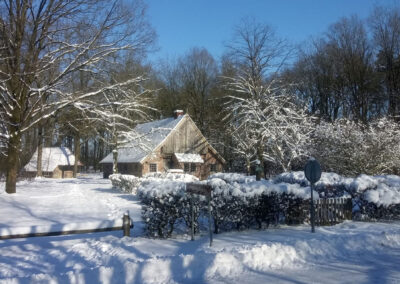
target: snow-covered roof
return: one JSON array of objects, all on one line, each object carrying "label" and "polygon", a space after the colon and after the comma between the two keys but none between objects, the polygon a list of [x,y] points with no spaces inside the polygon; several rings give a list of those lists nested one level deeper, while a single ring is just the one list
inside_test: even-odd
[{"label": "snow-covered roof", "polygon": [[[46,172],[50,172],[54,171],[57,166],[70,166],[74,165],[75,161],[75,157],[73,153],[67,148],[63,147],[43,147],[42,154],[42,170]],[[24,168],[25,171],[30,171],[37,172],[37,158],[38,154],[36,150],[31,159],[28,163]]]},{"label": "snow-covered roof", "polygon": [[178,161],[178,162],[183,163],[204,163],[203,159],[202,158],[199,154],[195,154],[179,153],[174,153]]},{"label": "snow-covered roof", "polygon": [[[124,147],[118,149],[118,163],[127,163],[140,162],[152,151],[166,139],[168,135],[172,132],[185,115],[181,115],[175,119],[173,117],[164,119],[141,124],[137,125],[134,130],[138,134],[143,134],[144,138],[139,141],[133,141]],[[111,152],[104,159],[99,162],[102,163],[113,163],[113,156]],[[146,148],[140,146],[140,143],[144,143],[146,144]],[[146,140],[145,142],[142,140]]]}]

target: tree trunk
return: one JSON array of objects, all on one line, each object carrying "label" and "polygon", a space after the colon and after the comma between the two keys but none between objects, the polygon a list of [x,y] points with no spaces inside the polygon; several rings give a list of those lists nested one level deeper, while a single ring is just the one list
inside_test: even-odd
[{"label": "tree trunk", "polygon": [[115,149],[113,151],[113,174],[117,174],[118,172],[118,151],[119,150]]},{"label": "tree trunk", "polygon": [[246,163],[247,175],[250,176],[251,172],[251,166],[250,159],[248,158],[246,158]]},{"label": "tree trunk", "polygon": [[92,162],[93,169],[96,173],[96,160],[98,148],[98,143],[96,139],[93,139],[93,151],[92,160],[91,158]]},{"label": "tree trunk", "polygon": [[86,139],[85,144],[85,167],[86,171],[88,171],[89,165],[89,144],[88,139]]},{"label": "tree trunk", "polygon": [[10,194],[15,193],[16,193],[16,186],[19,164],[19,158],[21,143],[21,135],[14,132],[11,136],[9,141],[9,145],[7,153],[7,162],[6,185],[6,192]]},{"label": "tree trunk", "polygon": [[37,156],[37,177],[41,177],[43,176],[42,169],[42,162],[43,144],[43,130],[42,126],[39,126],[38,131],[38,137]]},{"label": "tree trunk", "polygon": [[80,157],[80,138],[79,134],[76,134],[74,137],[74,151],[75,159],[73,173],[73,177],[75,178],[77,177],[78,169],[78,165]]},{"label": "tree trunk", "polygon": [[[262,140],[258,142],[257,149],[257,157],[260,163],[261,171],[263,174],[264,172],[264,156],[263,158],[264,151],[264,147],[263,142]],[[262,178],[265,178],[265,174],[264,177]]]}]

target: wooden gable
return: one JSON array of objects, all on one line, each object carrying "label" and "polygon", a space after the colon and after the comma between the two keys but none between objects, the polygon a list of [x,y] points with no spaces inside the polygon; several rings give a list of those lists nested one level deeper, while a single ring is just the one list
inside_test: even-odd
[{"label": "wooden gable", "polygon": [[[223,164],[226,162],[207,141],[200,131],[197,127],[193,120],[187,114],[185,116],[166,138],[153,152],[158,153],[162,156],[166,158],[172,157],[173,153],[196,153],[202,155],[206,155],[208,151],[212,151],[216,155],[218,159]],[[151,154],[143,161],[144,162],[151,157]]]}]

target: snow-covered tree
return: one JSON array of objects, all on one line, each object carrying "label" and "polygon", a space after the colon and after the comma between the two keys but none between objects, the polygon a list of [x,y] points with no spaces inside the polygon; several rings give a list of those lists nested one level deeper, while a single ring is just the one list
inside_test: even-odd
[{"label": "snow-covered tree", "polygon": [[142,86],[146,80],[142,77],[137,77],[131,84],[105,91],[99,96],[78,102],[74,106],[81,111],[86,121],[94,123],[99,131],[105,131],[108,135],[104,138],[104,142],[113,148],[113,172],[117,174],[118,170],[117,166],[118,160],[118,148],[125,147],[130,143],[135,143],[135,145],[145,151],[150,150],[149,143],[145,133],[139,133],[135,131],[134,127],[139,123],[149,120],[149,112],[156,110],[151,107],[149,95],[152,92]]},{"label": "snow-covered tree", "polygon": [[396,122],[387,118],[381,118],[366,125],[345,119],[338,120],[333,123],[325,122],[321,122],[317,127],[314,134],[312,155],[319,159],[325,170],[351,176],[362,174],[371,174],[369,175],[399,173],[400,163],[400,128]]},{"label": "snow-covered tree", "polygon": [[230,148],[231,152],[235,155],[237,155],[245,160],[246,171],[249,176],[251,172],[251,163],[255,158],[257,154],[256,149],[256,140],[252,136],[253,133],[247,128],[251,125],[245,124],[238,127],[237,125],[231,123],[231,128],[228,129],[232,138],[232,144]]},{"label": "snow-covered tree", "polygon": [[[0,7],[0,112],[7,130],[7,157],[6,192],[15,193],[21,146],[21,139],[25,133],[43,120],[52,116],[65,107],[86,98],[107,92],[119,87],[128,85],[135,81],[130,78],[122,82],[110,83],[102,68],[104,62],[127,50],[134,50],[138,55],[147,50],[154,40],[155,33],[146,20],[145,5],[139,0],[127,1],[109,1],[103,0],[35,1],[1,1]],[[68,80],[78,72],[85,72],[97,78],[91,88],[77,91],[68,89]]]},{"label": "snow-covered tree", "polygon": [[228,77],[227,89],[235,93],[228,96],[230,100],[228,106],[230,113],[228,118],[233,127],[249,132],[243,136],[251,139],[245,144],[254,145],[258,160],[271,162],[284,170],[289,170],[294,160],[306,155],[306,143],[312,130],[312,122],[305,109],[297,105],[289,84],[279,79],[277,75],[287,56],[284,42],[276,38],[270,27],[246,20],[237,29],[234,39],[229,47],[231,51],[231,55],[238,71],[234,77]]},{"label": "snow-covered tree", "polygon": [[228,107],[231,111],[230,119],[232,124],[236,124],[238,128],[242,130],[242,137],[248,137],[243,142],[248,146],[253,145],[256,151],[257,158],[261,161],[269,161],[276,165],[285,171],[290,170],[293,162],[300,158],[305,157],[308,153],[307,148],[313,128],[312,118],[307,114],[305,109],[298,106],[290,92],[282,83],[273,81],[257,87],[247,80],[243,78],[232,78],[232,82],[228,85],[239,94],[244,95],[231,96],[231,101]]}]

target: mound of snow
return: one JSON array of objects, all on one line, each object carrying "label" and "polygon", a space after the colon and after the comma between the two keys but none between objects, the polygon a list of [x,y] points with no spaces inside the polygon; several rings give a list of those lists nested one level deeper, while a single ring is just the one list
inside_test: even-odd
[{"label": "mound of snow", "polygon": [[250,249],[244,249],[240,251],[242,258],[242,262],[248,267],[257,271],[267,271],[271,269],[279,269],[286,268],[291,269],[300,267],[300,264],[305,262],[298,254],[293,246],[284,245],[279,243],[274,243],[270,245],[265,244],[258,246],[251,247]]}]

